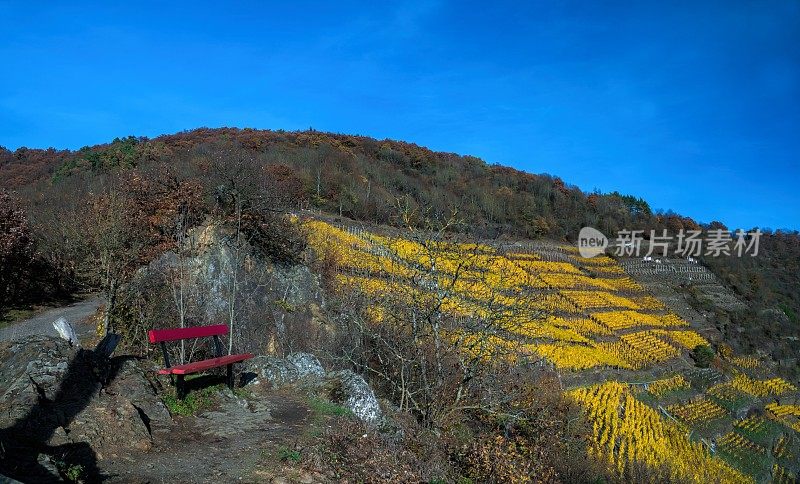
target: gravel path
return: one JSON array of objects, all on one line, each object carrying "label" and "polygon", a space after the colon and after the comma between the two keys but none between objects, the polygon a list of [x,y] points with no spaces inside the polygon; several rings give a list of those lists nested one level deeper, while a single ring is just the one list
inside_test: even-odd
[{"label": "gravel path", "polygon": [[84,320],[93,314],[103,302],[102,297],[97,296],[62,307],[46,310],[29,319],[0,328],[0,341],[15,340],[34,334],[40,334],[58,336],[51,323],[60,317],[64,317],[72,324],[80,339],[84,340],[94,332],[95,328]]}]

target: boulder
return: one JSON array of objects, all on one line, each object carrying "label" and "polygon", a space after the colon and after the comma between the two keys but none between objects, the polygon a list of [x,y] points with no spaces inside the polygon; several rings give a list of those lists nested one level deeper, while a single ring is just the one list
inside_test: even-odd
[{"label": "boulder", "polygon": [[84,411],[80,412],[69,425],[69,435],[72,441],[81,441],[86,442],[101,455],[119,455],[130,450],[148,451],[153,445],[152,433],[154,429],[166,428],[172,421],[168,410],[158,395],[157,383],[148,377],[154,373],[144,371],[136,360],[125,358],[116,362],[116,367],[112,370],[114,374],[99,396],[90,402]]},{"label": "boulder", "polygon": [[282,358],[271,356],[257,356],[248,360],[243,364],[242,383],[246,385],[255,384],[266,384],[273,388],[277,388],[283,385],[297,381],[300,376],[297,367],[292,363]]},{"label": "boulder", "polygon": [[307,353],[292,353],[285,359],[295,366],[300,377],[322,377],[325,375],[325,371],[318,359],[314,355]]},{"label": "boulder", "polygon": [[294,353],[285,358],[270,356],[257,356],[245,362],[241,381],[244,385],[263,383],[275,388],[305,379],[322,378],[326,373],[316,356],[306,353]]},{"label": "boulder", "polygon": [[275,389],[285,385],[298,383],[310,393],[320,393],[331,401],[347,408],[359,419],[370,424],[380,424],[383,420],[383,415],[378,401],[373,391],[363,377],[349,370],[326,372],[316,357],[307,353],[294,353],[284,358],[269,356],[258,356],[247,361],[242,377],[244,384],[265,384]]},{"label": "boulder", "polygon": [[65,317],[60,317],[52,323],[53,326],[61,338],[67,341],[72,345],[76,346],[80,346],[79,340],[77,335],[72,325]]},{"label": "boulder", "polygon": [[373,391],[362,376],[348,370],[343,370],[328,373],[325,379],[324,388],[330,400],[351,410],[356,417],[369,424],[377,425],[383,421],[383,415],[378,401]]}]

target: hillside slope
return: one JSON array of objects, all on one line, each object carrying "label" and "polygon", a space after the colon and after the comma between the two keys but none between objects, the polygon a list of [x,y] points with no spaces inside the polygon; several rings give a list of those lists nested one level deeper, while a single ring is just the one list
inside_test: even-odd
[{"label": "hillside slope", "polygon": [[[632,270],[637,261],[627,259],[620,263],[608,257],[581,258],[575,247],[550,243],[522,243],[440,240],[412,232],[387,233],[374,228],[309,220],[310,246],[321,260],[335,259],[336,273],[329,276],[340,297],[361,308],[364,318],[376,325],[394,325],[426,313],[431,306],[442,308],[438,320],[446,341],[469,358],[525,364],[546,362],[558,372],[564,391],[586,408],[593,429],[591,454],[603,460],[622,481],[637,480],[637,466],[643,466],[659,478],[693,482],[781,482],[800,471],[798,447],[800,389],[774,373],[775,363],[763,356],[737,354],[724,342],[724,335],[697,312],[687,312],[687,319],[674,313],[674,301],[663,301],[633,278],[665,285],[676,273],[667,270],[660,276]],[[700,268],[693,276],[737,305],[743,304],[714,281],[701,276],[709,271]],[[713,344],[720,352],[710,365],[698,360],[696,347]],[[384,366],[367,363],[378,376],[388,369]]]},{"label": "hillside slope", "polygon": [[[80,206],[97,190],[124,190],[131,197],[193,196],[192,203],[235,196],[259,207],[273,210],[310,208],[370,223],[399,225],[402,206],[442,220],[455,212],[462,223],[450,228],[482,238],[517,237],[574,240],[581,226],[593,226],[611,237],[620,229],[642,229],[644,233],[702,228],[695,220],[672,213],[654,213],[642,197],[584,192],[551,175],[534,175],[498,165],[489,165],[475,157],[436,152],[410,143],[312,131],[292,132],[226,128],[216,129],[203,128],[150,139],[130,137],[76,151],[21,148],[13,152],[0,148],[0,187],[17,191],[35,225],[41,227],[54,224],[66,206]],[[795,367],[800,346],[797,337],[800,327],[800,238],[796,231],[767,231],[761,238],[759,257],[700,257],[700,261],[745,303],[747,308],[716,307],[702,294],[690,295],[697,309],[714,313],[715,324],[729,329],[727,337],[732,344],[748,352],[765,349],[789,368]],[[718,221],[704,227],[725,227]],[[59,238],[54,234],[44,234],[43,238]],[[159,210],[152,204],[144,210]]]},{"label": "hillside slope", "polygon": [[[311,131],[291,132],[206,128],[149,139],[131,137],[74,152],[50,150],[0,150],[0,186],[13,190],[13,197],[3,193],[6,253],[0,254],[13,277],[2,278],[1,305],[83,288],[99,289],[107,302],[102,311],[104,326],[123,333],[126,350],[153,358],[153,350],[142,340],[145,330],[165,324],[205,324],[222,319],[234,328],[229,347],[278,354],[309,347],[324,353],[334,366],[358,370],[402,413],[413,416],[420,426],[447,435],[440,444],[457,468],[481,480],[502,463],[508,476],[545,472],[562,479],[586,479],[595,472],[583,459],[585,433],[590,439],[589,456],[621,480],[736,481],[791,479],[799,470],[798,434],[800,238],[796,232],[766,232],[757,257],[662,258],[656,263],[640,258],[580,257],[573,241],[582,226],[593,226],[611,236],[619,229],[666,230],[725,228],[719,221],[705,226],[674,213],[653,213],[644,199],[618,194],[587,194],[550,175],[533,175],[466,156],[434,152],[409,143]],[[589,420],[586,433],[579,422],[578,406]],[[307,298],[294,298],[294,286],[306,288]]]}]

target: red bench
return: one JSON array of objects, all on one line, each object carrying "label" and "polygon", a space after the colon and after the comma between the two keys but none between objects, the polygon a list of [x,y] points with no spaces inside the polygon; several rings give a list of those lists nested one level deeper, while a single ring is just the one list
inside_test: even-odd
[{"label": "red bench", "polygon": [[[227,384],[232,390],[233,386],[233,364],[252,358],[252,354],[248,353],[231,355],[223,355],[223,348],[219,336],[229,334],[228,325],[215,325],[157,330],[148,331],[148,337],[151,344],[160,343],[163,354],[165,367],[157,372],[162,375],[177,375],[177,381],[176,386],[178,397],[182,399],[185,395],[185,375],[201,372],[218,367],[227,366]],[[198,338],[213,337],[215,357],[210,359],[175,366],[171,366],[166,342]]]}]

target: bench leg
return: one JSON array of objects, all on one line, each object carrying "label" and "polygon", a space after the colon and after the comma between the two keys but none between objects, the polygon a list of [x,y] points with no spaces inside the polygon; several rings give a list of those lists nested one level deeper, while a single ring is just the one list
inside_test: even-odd
[{"label": "bench leg", "polygon": [[230,389],[233,390],[234,386],[233,369],[233,364],[228,364],[227,367],[227,384]]},{"label": "bench leg", "polygon": [[185,391],[185,376],[181,374],[177,375],[176,388],[177,398],[182,401],[185,397],[186,392]]}]

